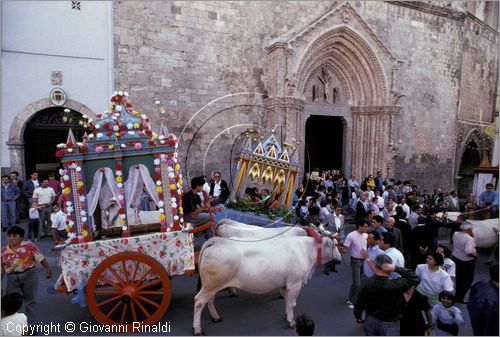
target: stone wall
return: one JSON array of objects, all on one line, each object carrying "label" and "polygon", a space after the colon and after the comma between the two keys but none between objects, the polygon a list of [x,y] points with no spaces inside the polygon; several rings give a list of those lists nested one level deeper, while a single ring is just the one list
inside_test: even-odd
[{"label": "stone wall", "polygon": [[[141,111],[153,115],[155,99],[164,102],[167,112],[169,129],[181,137],[181,158],[188,158],[188,178],[196,174],[209,174],[214,169],[222,169],[225,178],[229,175],[228,159],[234,144],[245,129],[254,125],[272,126],[283,122],[283,116],[273,115],[264,103],[273,74],[269,71],[270,58],[265,49],[276,38],[295,35],[340,3],[326,1],[260,2],[176,2],[151,2],[123,1],[114,3],[114,23],[116,87],[129,92],[136,107]],[[457,118],[461,89],[464,76],[484,76],[483,85],[469,90],[463,97],[463,102],[472,102],[471,97],[483,103],[476,105],[483,111],[482,120],[486,122],[492,117],[487,112],[493,101],[494,84],[492,75],[497,73],[498,33],[487,31],[477,40],[474,28],[467,28],[469,20],[463,3],[440,2],[430,5],[407,2],[360,2],[349,3],[388,50],[402,63],[393,75],[394,87],[404,95],[398,102],[400,112],[394,123],[393,139],[396,152],[394,174],[400,178],[415,178],[417,184],[430,189],[438,185],[450,189],[454,183],[453,172],[455,163]],[[152,116],[154,122],[159,120],[158,116]],[[484,34],[496,39],[492,42]]]}]

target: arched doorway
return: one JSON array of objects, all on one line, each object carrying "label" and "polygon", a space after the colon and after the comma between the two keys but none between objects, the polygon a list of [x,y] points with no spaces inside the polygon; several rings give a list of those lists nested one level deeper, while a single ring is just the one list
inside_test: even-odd
[{"label": "arched doorway", "polygon": [[304,168],[305,172],[310,172],[317,167],[323,170],[328,170],[332,169],[343,170],[343,139],[344,127],[342,117],[330,116],[312,115],[306,120],[305,143],[306,147],[304,157]]},{"label": "arched doorway", "polygon": [[24,147],[26,174],[28,175],[32,172],[38,172],[40,177],[44,178],[47,177],[49,172],[54,171],[58,176],[58,169],[60,165],[60,161],[55,155],[57,148],[57,144],[66,142],[69,128],[71,128],[78,140],[82,139],[84,131],[84,121],[80,113],[70,109],[70,113],[63,116],[64,107],[49,107],[38,112],[28,121],[23,135],[25,147]]},{"label": "arched doorway", "polygon": [[474,174],[473,168],[479,166],[481,158],[480,154],[480,150],[475,140],[471,140],[466,146],[463,154],[458,172],[457,192],[459,196],[463,198],[467,197],[469,193],[473,190],[473,186]]}]

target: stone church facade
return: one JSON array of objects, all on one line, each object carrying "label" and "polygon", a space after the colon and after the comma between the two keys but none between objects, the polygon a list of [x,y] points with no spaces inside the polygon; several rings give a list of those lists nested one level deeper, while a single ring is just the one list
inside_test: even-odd
[{"label": "stone church facade", "polygon": [[[188,178],[220,168],[226,178],[233,173],[229,162],[235,156],[241,135],[248,129],[275,130],[283,142],[295,147],[303,168],[306,160],[305,131],[307,119],[313,115],[340,117],[343,126],[342,171],[364,176],[381,170],[384,175],[401,179],[414,178],[417,184],[430,189],[435,187],[454,188],[464,152],[470,142],[486,143],[482,131],[493,121],[498,83],[498,2],[394,2],[362,1],[334,2],[329,1],[243,2],[224,1],[212,2],[149,2],[119,1],[114,4],[115,83],[117,89],[129,91],[135,107],[150,114],[155,110],[154,102],[159,99],[166,107],[168,127],[181,138],[180,148]],[[153,114],[153,121],[158,122],[160,117]],[[328,156],[328,146],[322,152]]]}]

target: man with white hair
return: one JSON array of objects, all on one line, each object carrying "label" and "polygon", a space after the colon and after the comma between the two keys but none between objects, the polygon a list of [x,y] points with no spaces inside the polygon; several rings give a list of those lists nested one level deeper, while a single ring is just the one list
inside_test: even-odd
[{"label": "man with white hair", "polygon": [[476,246],[473,233],[473,225],[468,222],[464,222],[460,227],[460,231],[455,232],[453,236],[453,249],[452,258],[456,265],[456,293],[455,295],[457,303],[468,303],[463,299],[471,286],[474,279],[475,266],[475,262],[478,256],[476,250]]}]

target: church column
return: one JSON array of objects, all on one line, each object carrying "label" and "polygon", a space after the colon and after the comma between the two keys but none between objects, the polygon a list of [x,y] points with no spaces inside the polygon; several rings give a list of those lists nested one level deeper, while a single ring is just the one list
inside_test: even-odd
[{"label": "church column", "polygon": [[[264,103],[266,109],[269,113],[268,124],[268,128],[271,129],[277,125],[282,127],[282,135],[281,136],[284,142],[291,143],[293,139],[300,140],[303,138],[300,132],[300,114],[304,111],[305,99],[291,96],[286,96],[284,97],[271,97],[265,100]],[[277,133],[281,130],[276,130]]]},{"label": "church column", "polygon": [[353,121],[352,150],[352,172],[362,178],[370,174],[375,174],[378,170],[382,171],[383,176],[392,176],[394,173],[394,155],[392,147],[393,143],[394,123],[394,118],[399,112],[399,107],[393,106],[370,106],[368,107],[352,107]]},{"label": "church column", "polygon": [[24,160],[24,141],[8,141],[6,143],[8,147],[10,154],[10,170],[19,172],[19,177],[24,180],[27,175],[31,173],[26,172],[23,164]]}]

